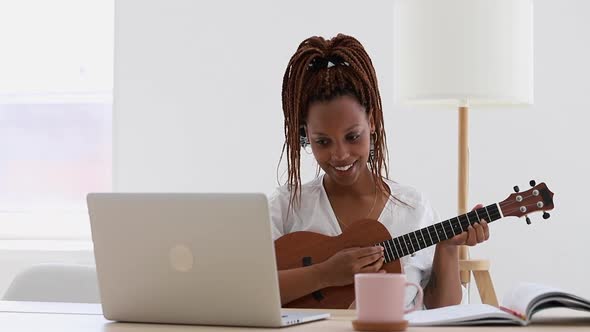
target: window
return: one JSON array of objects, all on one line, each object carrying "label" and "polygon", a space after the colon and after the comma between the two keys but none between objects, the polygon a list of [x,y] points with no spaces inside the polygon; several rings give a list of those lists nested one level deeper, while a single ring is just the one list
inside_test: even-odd
[{"label": "window", "polygon": [[88,239],[90,235],[85,196],[89,191],[111,191],[111,141],[113,38],[114,2],[102,0],[13,0],[0,3],[0,38],[3,42],[0,60],[0,163],[0,239]]}]

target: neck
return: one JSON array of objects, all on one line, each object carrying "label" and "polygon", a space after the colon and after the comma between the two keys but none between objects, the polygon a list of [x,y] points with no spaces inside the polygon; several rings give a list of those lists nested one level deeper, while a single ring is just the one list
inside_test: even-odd
[{"label": "neck", "polygon": [[365,165],[360,174],[356,182],[351,185],[344,186],[337,183],[330,178],[328,174],[325,174],[323,180],[323,184],[327,194],[330,195],[357,197],[372,196],[375,194],[376,186],[370,170],[369,170],[368,166]]}]

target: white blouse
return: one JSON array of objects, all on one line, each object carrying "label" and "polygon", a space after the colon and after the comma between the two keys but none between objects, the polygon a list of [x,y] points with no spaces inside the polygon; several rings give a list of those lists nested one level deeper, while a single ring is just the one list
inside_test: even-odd
[{"label": "white blouse", "polygon": [[[295,209],[289,210],[290,193],[286,185],[277,189],[270,198],[270,210],[272,223],[273,241],[285,234],[298,231],[310,231],[330,236],[336,236],[342,233],[341,229],[332,208],[323,185],[323,174],[315,179],[301,186],[301,204]],[[389,186],[391,194],[409,206],[403,204],[393,199],[389,199],[378,219],[388,230],[393,238],[428,226],[440,221],[438,215],[429,202],[424,196],[413,188],[385,179],[385,183]],[[400,259],[407,281],[417,283],[423,288],[427,285],[431,272],[435,246],[432,246]],[[414,287],[406,287],[405,302],[406,307],[412,307],[417,293]]]}]

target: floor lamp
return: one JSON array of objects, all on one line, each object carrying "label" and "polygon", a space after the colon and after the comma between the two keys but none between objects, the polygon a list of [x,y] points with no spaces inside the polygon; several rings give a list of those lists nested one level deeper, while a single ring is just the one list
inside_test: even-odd
[{"label": "floor lamp", "polygon": [[[533,104],[533,0],[396,0],[394,7],[394,96],[397,101],[412,104],[447,105],[458,107],[459,115],[458,215],[468,212],[469,147],[468,140],[468,123],[469,107],[483,104],[502,105]],[[470,282],[470,277],[473,272],[482,302],[497,306],[498,302],[490,275],[488,260],[474,260],[469,258],[468,247],[462,245],[460,252],[461,281],[464,285]]]}]

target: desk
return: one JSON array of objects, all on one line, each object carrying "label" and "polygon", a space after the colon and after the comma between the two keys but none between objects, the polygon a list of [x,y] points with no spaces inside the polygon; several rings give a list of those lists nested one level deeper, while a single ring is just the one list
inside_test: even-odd
[{"label": "desk", "polygon": [[[126,332],[145,331],[150,332],[179,331],[240,331],[255,332],[260,331],[267,332],[274,329],[262,328],[248,328],[176,325],[124,323],[110,322],[102,317],[100,305],[88,304],[22,302],[0,301],[0,327],[1,331],[19,332],[23,331],[58,332],[98,331],[103,332]],[[465,331],[473,329],[484,332],[495,332],[530,331],[588,331],[590,327],[590,316],[586,313],[557,309],[548,311],[546,315],[540,313],[534,324],[526,327],[510,326],[494,327],[490,326],[478,327],[409,327],[407,331],[425,332],[432,331],[443,332],[461,330]],[[332,319],[279,329],[284,332],[337,331],[352,331],[351,320],[355,318],[355,312],[351,310],[328,310],[332,315]],[[557,314],[562,318],[555,318]]]}]

